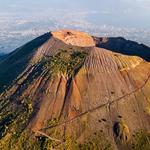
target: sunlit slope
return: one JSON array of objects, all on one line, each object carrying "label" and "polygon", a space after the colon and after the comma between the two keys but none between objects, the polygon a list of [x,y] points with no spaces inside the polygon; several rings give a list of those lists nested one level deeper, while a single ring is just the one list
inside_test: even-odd
[{"label": "sunlit slope", "polygon": [[[142,57],[139,57],[136,53],[132,55],[122,54],[121,51],[117,52],[112,49],[104,49],[97,45],[97,39],[93,38],[89,35],[78,31],[65,30],[52,32],[52,36],[48,35],[46,39],[43,43],[39,43],[40,36],[38,40],[39,45],[33,50],[23,47],[8,56],[5,61],[0,63],[0,68],[4,69],[4,72],[0,72],[0,79],[4,79],[8,80],[7,75],[12,75],[13,79],[9,81],[9,85],[1,92],[0,101],[0,149],[26,149],[49,149],[53,148],[58,150],[63,149],[71,150],[76,149],[104,150],[105,149],[133,149],[148,148],[149,146],[150,112],[150,63]],[[24,66],[22,58],[26,59]],[[5,63],[5,67],[1,66]],[[16,75],[13,71],[17,71]],[[8,63],[8,69],[6,65]]]}]

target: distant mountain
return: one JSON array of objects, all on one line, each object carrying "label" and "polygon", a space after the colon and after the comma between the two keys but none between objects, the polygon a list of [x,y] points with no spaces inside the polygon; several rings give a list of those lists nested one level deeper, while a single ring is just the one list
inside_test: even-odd
[{"label": "distant mountain", "polygon": [[0,57],[6,54],[4,54],[4,53],[0,53]]},{"label": "distant mountain", "polygon": [[121,53],[125,55],[128,55],[133,56],[133,55],[143,58],[145,60],[150,61],[150,52],[149,47],[143,44],[138,44],[138,43],[133,41],[127,40],[121,37],[116,38],[110,37],[112,38],[97,38],[95,37],[97,47],[105,48],[106,49],[110,50],[114,52]]},{"label": "distant mountain", "polygon": [[0,54],[0,60],[4,59],[5,58],[7,54],[1,53]]},{"label": "distant mountain", "polygon": [[150,74],[150,48],[144,45],[141,45],[135,42],[126,40],[122,38],[93,37],[83,32],[71,30],[61,30],[56,32],[47,33],[24,45],[6,56],[0,63],[0,149],[19,150],[39,150],[43,149],[74,150],[108,150],[112,149],[125,150],[136,149],[143,150],[148,150],[150,146]]}]

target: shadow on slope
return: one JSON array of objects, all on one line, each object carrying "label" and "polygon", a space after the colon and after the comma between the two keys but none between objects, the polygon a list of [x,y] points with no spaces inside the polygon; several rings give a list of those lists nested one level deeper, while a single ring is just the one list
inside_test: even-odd
[{"label": "shadow on slope", "polygon": [[2,61],[7,55],[8,54],[0,53],[0,61]]},{"label": "shadow on slope", "polygon": [[27,66],[33,55],[37,48],[41,46],[43,44],[51,37],[51,33],[47,33],[35,39],[30,42],[19,48],[7,55],[4,59],[0,60],[0,92],[1,92],[16,78]]},{"label": "shadow on slope", "polygon": [[105,38],[94,38],[96,42],[96,46],[102,48],[106,48],[104,49],[110,50],[114,52],[121,53],[127,55],[136,56],[140,57],[146,61],[150,61],[150,48],[147,46],[143,44],[138,44],[138,43],[133,41],[127,40],[121,37],[112,37],[107,39]]}]

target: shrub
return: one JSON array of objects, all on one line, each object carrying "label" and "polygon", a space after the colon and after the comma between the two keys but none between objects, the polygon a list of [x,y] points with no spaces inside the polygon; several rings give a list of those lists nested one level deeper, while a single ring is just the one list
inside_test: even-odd
[{"label": "shrub", "polygon": [[150,150],[150,133],[140,130],[141,131],[136,132],[134,141],[133,148],[135,150]]}]

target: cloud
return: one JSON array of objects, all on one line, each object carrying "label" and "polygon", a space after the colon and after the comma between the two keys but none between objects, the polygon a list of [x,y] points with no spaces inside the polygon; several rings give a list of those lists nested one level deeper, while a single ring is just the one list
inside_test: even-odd
[{"label": "cloud", "polygon": [[136,11],[138,11],[134,8],[149,8],[150,6],[150,0],[120,0],[121,2],[126,3],[127,3],[130,8],[131,6],[133,10],[134,9]]}]

